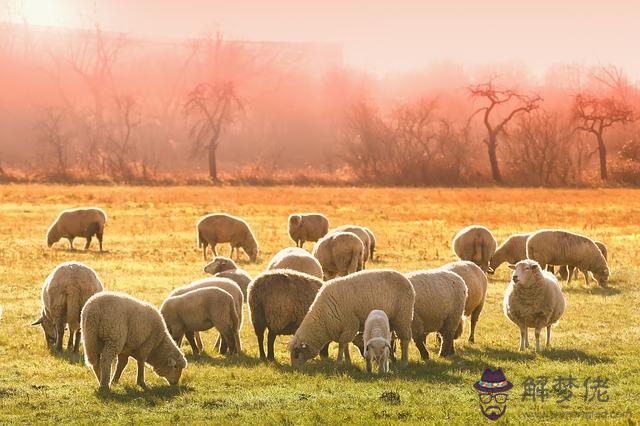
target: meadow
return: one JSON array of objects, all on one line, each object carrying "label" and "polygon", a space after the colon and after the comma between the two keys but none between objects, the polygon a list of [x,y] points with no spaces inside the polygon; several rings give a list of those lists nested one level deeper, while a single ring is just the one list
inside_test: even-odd
[{"label": "meadow", "polygon": [[[640,273],[640,190],[622,189],[547,190],[539,189],[433,189],[270,187],[133,187],[0,185],[0,305],[5,309],[0,324],[0,424],[69,423],[143,423],[318,424],[369,423],[484,424],[473,385],[486,367],[501,367],[513,385],[502,424],[637,424],[640,419],[639,287],[637,277]],[[554,332],[552,348],[536,354],[531,351],[518,352],[518,329],[502,314],[502,299],[510,274],[505,264],[490,279],[487,300],[479,321],[474,345],[463,339],[456,341],[456,355],[448,359],[438,358],[433,334],[427,344],[433,358],[423,363],[412,343],[409,368],[398,370],[395,366],[387,377],[367,374],[356,348],[350,348],[355,364],[351,369],[338,369],[334,364],[338,345],[331,345],[331,361],[312,360],[302,369],[291,369],[287,348],[288,336],[276,339],[276,364],[259,362],[255,336],[246,310],[241,337],[244,353],[236,357],[225,357],[212,352],[215,331],[203,333],[207,353],[195,358],[185,343],[188,364],[179,387],[172,387],[148,370],[146,392],[135,385],[135,363],[131,362],[111,393],[98,393],[96,380],[80,355],[49,353],[40,328],[28,326],[39,314],[42,281],[57,264],[75,259],[94,268],[108,289],[122,291],[159,305],[171,289],[205,276],[201,251],[196,248],[195,223],[202,214],[221,211],[239,215],[249,221],[260,243],[259,263],[251,264],[245,258],[240,265],[254,275],[263,270],[273,253],[291,244],[286,231],[287,215],[294,211],[322,211],[333,224],[356,223],[371,227],[378,240],[376,260],[367,268],[392,268],[403,272],[434,267],[455,259],[450,241],[461,227],[477,222],[491,228],[499,243],[510,234],[546,227],[562,227],[603,241],[609,246],[611,274],[608,289],[585,285],[581,278],[563,286],[568,308]],[[109,216],[105,237],[105,253],[97,253],[96,240],[90,251],[69,251],[63,241],[49,250],[44,242],[45,231],[61,209],[92,204],[104,208]],[[559,403],[552,388],[557,377],[576,377],[572,399]],[[549,379],[535,400],[523,397],[527,377]],[[588,401],[596,389],[590,389],[585,401],[585,379],[607,378],[607,393]],[[229,247],[220,247],[226,256]]]}]

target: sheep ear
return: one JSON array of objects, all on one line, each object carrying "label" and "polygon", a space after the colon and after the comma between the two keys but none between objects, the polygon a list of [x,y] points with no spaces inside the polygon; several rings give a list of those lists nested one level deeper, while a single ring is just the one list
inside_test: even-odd
[{"label": "sheep ear", "polygon": [[514,266],[516,265],[510,264],[508,265],[509,269],[514,270],[515,270],[516,267]]},{"label": "sheep ear", "polygon": [[42,324],[44,319],[42,315],[41,317],[36,320],[29,325],[34,326]]},{"label": "sheep ear", "polygon": [[539,268],[539,264],[538,264],[535,263],[531,265],[531,269],[534,270],[540,269]]},{"label": "sheep ear", "polygon": [[169,367],[175,367],[177,363],[176,362],[174,358],[170,357],[169,358],[167,363]]},{"label": "sheep ear", "polygon": [[495,271],[495,270],[489,266],[487,270],[487,273],[491,275],[493,275]]},{"label": "sheep ear", "polygon": [[305,343],[303,343],[300,345],[300,349],[304,350],[308,349],[308,345]]}]

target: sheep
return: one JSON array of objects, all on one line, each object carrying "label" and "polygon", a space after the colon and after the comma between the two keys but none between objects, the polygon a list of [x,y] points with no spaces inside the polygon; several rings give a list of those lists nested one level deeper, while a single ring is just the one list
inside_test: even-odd
[{"label": "sheep", "polygon": [[528,328],[535,328],[536,344],[535,348],[536,352],[540,352],[540,335],[542,328],[546,328],[546,346],[550,346],[551,338],[551,326],[557,324],[565,309],[565,299],[557,280],[553,274],[547,271],[543,271],[540,264],[534,260],[527,259],[519,262],[514,266],[510,264],[510,268],[514,270],[511,281],[506,289],[503,301],[503,309],[505,316],[520,328],[520,343],[519,350],[523,352],[528,345]]},{"label": "sheep", "polygon": [[321,348],[330,341],[339,342],[338,365],[342,365],[344,357],[347,366],[351,363],[348,346],[358,331],[362,331],[367,317],[373,309],[383,310],[388,316],[391,328],[401,341],[401,362],[403,367],[408,364],[408,346],[411,339],[411,333],[414,301],[416,294],[410,281],[400,273],[392,270],[369,270],[356,273],[329,281],[323,286],[288,346],[292,365],[297,366],[316,356]]},{"label": "sheep", "polygon": [[469,261],[458,261],[449,263],[438,269],[445,270],[455,273],[461,277],[467,286],[467,297],[464,310],[465,317],[470,317],[470,329],[468,341],[472,343],[475,342],[475,329],[481,312],[485,302],[488,284],[487,277],[477,265]]},{"label": "sheep", "polygon": [[488,271],[491,275],[503,263],[514,264],[527,258],[526,251],[526,242],[531,233],[524,233],[520,234],[512,234],[496,249],[491,259]]},{"label": "sheep", "polygon": [[310,241],[314,242],[325,236],[327,234],[329,226],[329,221],[322,213],[307,213],[305,214],[299,213],[297,214],[291,214],[288,219],[288,230],[290,238],[296,243],[296,246],[302,248],[305,242]]},{"label": "sheep", "polygon": [[190,291],[181,295],[168,297],[160,307],[160,311],[166,323],[169,334],[179,346],[183,336],[186,336],[194,354],[199,354],[200,350],[195,342],[194,332],[207,330],[213,326],[217,329],[227,343],[231,354],[237,354],[240,349],[239,330],[241,324],[233,296],[223,289],[214,287],[206,287]]},{"label": "sheep", "polygon": [[[170,385],[176,385],[187,362],[184,356],[169,334],[165,323],[158,309],[152,305],[122,293],[103,291],[92,296],[85,305],[81,314],[81,326],[86,365],[92,368],[102,389],[109,389],[111,385],[118,382],[130,356],[137,361],[137,384],[145,389],[144,368],[145,361],[153,367],[156,374],[166,379]],[[112,379],[110,377],[112,361],[117,357],[117,367]]]},{"label": "sheep", "polygon": [[329,234],[332,234],[340,232],[350,232],[354,234],[361,240],[363,247],[363,254],[362,269],[364,269],[369,258],[370,254],[370,245],[371,247],[370,235],[366,228],[356,225],[342,225],[330,231]]},{"label": "sheep", "polygon": [[[240,288],[232,279],[216,276],[215,277],[207,278],[195,281],[189,284],[173,290],[168,297],[172,297],[182,295],[194,290],[211,287],[220,288],[228,292],[233,297],[239,321],[238,330],[239,333],[243,320],[243,312],[242,308],[244,297]],[[226,353],[228,344],[225,339],[219,336],[214,346],[220,353]],[[194,337],[199,350],[202,351],[204,347],[199,332],[195,332]]]},{"label": "sheep", "polygon": [[272,259],[266,268],[267,270],[280,269],[289,269],[305,273],[321,279],[323,278],[323,271],[320,262],[308,252],[305,249],[289,247],[279,251]]},{"label": "sheep", "polygon": [[94,207],[80,208],[63,210],[49,228],[46,236],[47,246],[50,248],[62,238],[69,240],[69,249],[74,250],[73,242],[76,237],[86,238],[86,242],[84,250],[88,250],[90,246],[92,238],[95,235],[98,240],[100,253],[103,251],[103,233],[107,218],[106,214],[102,209]]},{"label": "sheep", "polygon": [[369,237],[369,258],[372,262],[374,259],[374,254],[376,247],[376,240],[375,236],[372,231],[369,228],[366,227],[362,228],[366,231]]},{"label": "sheep", "polygon": [[[570,266],[564,265],[559,268],[559,273],[561,278],[565,279],[569,283],[575,271],[576,266]],[[594,241],[594,242],[600,251],[607,262],[608,262],[608,250],[605,244],[599,241]]]},{"label": "sheep", "polygon": [[236,264],[232,259],[225,257],[217,256],[203,268],[203,271],[216,277],[227,278],[233,280],[240,288],[243,294],[245,303],[247,299],[247,288],[252,279],[250,275],[245,270],[238,268]]},{"label": "sheep", "polygon": [[354,233],[348,232],[335,232],[327,235],[318,241],[314,246],[312,253],[314,257],[318,260],[321,266],[325,280],[329,280],[338,276],[344,276],[363,269],[363,260],[364,248],[362,242]]},{"label": "sheep", "polygon": [[496,249],[497,243],[491,232],[485,227],[477,225],[471,225],[459,231],[455,236],[452,242],[453,249],[456,255],[462,260],[468,260],[476,263],[486,273],[489,268],[489,263]]},{"label": "sheep", "polygon": [[230,243],[231,249],[229,257],[231,258],[235,249],[238,260],[239,258],[239,248],[242,248],[249,257],[252,262],[256,262],[258,251],[258,243],[250,227],[243,219],[223,213],[205,215],[197,222],[197,239],[198,245],[203,251],[204,260],[206,261],[206,257],[207,245],[211,246],[214,256],[217,256],[216,245],[219,243]]},{"label": "sheep", "polygon": [[596,244],[588,237],[562,230],[541,230],[532,234],[527,240],[527,257],[538,262],[543,269],[548,265],[572,265],[581,270],[585,276],[585,284],[589,284],[588,270],[592,272],[596,280],[601,287],[606,287],[610,273],[607,261]]},{"label": "sheep", "polygon": [[[323,282],[316,277],[296,271],[279,269],[265,272],[256,277],[249,286],[249,293],[248,302],[251,315],[251,319],[257,339],[261,359],[274,360],[274,343],[277,335],[290,335],[295,333],[308,311],[318,292],[323,287]],[[267,344],[267,355],[264,351],[264,330],[268,329]],[[328,357],[328,345],[320,352],[323,357]]]},{"label": "sheep", "polygon": [[47,277],[42,288],[42,309],[41,316],[30,325],[42,325],[46,341],[49,346],[54,346],[56,351],[61,352],[66,323],[68,324],[69,334],[67,349],[78,353],[80,342],[80,323],[81,311],[88,298],[97,293],[103,291],[104,287],[94,270],[84,264],[76,262],[67,262],[57,266]]},{"label": "sheep", "polygon": [[415,271],[405,274],[415,289],[415,307],[412,325],[412,336],[423,360],[429,359],[429,354],[425,346],[427,335],[433,331],[439,334],[441,342],[439,356],[445,357],[455,354],[453,341],[462,334],[463,317],[467,296],[467,287],[461,276],[449,271],[436,269]]},{"label": "sheep", "polygon": [[387,373],[389,368],[389,358],[391,350],[391,334],[388,317],[383,310],[372,310],[369,314],[365,322],[363,335],[364,351],[364,357],[366,361],[366,369],[370,374],[372,370],[372,362],[375,360],[378,364],[380,374]]}]

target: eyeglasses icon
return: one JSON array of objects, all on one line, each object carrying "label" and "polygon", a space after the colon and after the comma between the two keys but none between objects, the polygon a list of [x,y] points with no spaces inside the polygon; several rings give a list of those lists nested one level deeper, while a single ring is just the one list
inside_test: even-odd
[{"label": "eyeglasses icon", "polygon": [[506,403],[508,399],[508,394],[504,393],[486,393],[482,394],[482,393],[478,395],[481,402],[481,403],[486,404],[490,403],[493,400],[500,404]]}]

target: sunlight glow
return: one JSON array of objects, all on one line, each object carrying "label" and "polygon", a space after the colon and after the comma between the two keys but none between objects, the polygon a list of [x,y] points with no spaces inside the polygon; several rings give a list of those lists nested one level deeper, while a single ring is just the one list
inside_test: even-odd
[{"label": "sunlight glow", "polygon": [[27,23],[35,25],[52,26],[63,26],[67,24],[67,12],[62,2],[53,0],[25,0],[20,3],[18,12]]}]

